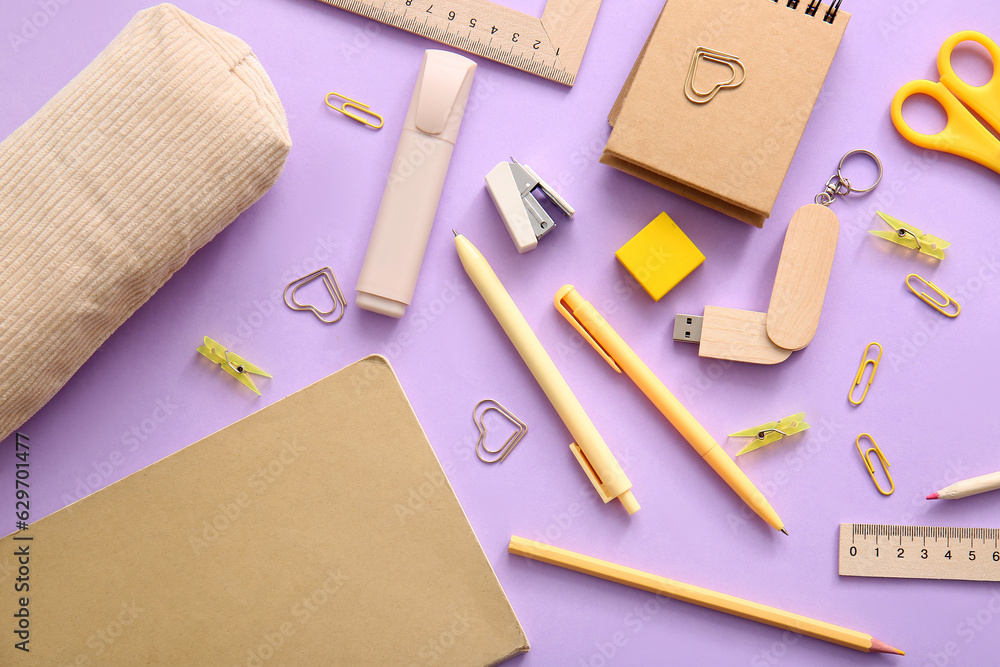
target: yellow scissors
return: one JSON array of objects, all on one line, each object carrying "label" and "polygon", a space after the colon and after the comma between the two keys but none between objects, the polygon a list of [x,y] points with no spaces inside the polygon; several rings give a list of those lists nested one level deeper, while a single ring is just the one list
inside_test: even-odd
[{"label": "yellow scissors", "polygon": [[[896,128],[905,139],[920,147],[950,153],[972,160],[1000,173],[1000,141],[969,112],[966,105],[1000,133],[1000,47],[991,39],[976,31],[962,31],[951,36],[942,44],[937,61],[941,81],[914,80],[901,87],[892,100],[891,117]],[[961,79],[955,72],[951,63],[951,57],[956,45],[966,41],[976,42],[986,48],[993,60],[993,74],[989,82],[981,86],[972,86]],[[915,131],[903,120],[902,107],[905,100],[914,94],[924,94],[936,100],[945,110],[947,117],[946,127],[937,134],[929,135]]]}]

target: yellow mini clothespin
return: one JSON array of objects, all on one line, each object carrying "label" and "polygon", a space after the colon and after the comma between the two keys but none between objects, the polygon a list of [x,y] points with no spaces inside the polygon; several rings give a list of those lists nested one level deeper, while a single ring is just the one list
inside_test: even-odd
[{"label": "yellow mini clothespin", "polygon": [[728,437],[749,437],[755,439],[736,454],[738,456],[750,452],[780,440],[784,437],[795,434],[810,428],[809,424],[804,421],[805,413],[801,412],[791,416],[733,433]]},{"label": "yellow mini clothespin", "polygon": [[[892,494],[894,490],[894,483],[889,473],[889,463],[870,434],[866,433],[862,433],[857,437],[856,442],[857,449],[863,460],[871,478],[877,489],[881,494],[887,496]],[[874,467],[870,457],[873,452],[875,453],[880,462],[890,485],[889,491],[884,491],[876,477]],[[862,452],[860,441],[863,438],[867,438],[873,446]]]},{"label": "yellow mini clothespin", "polygon": [[893,242],[940,260],[945,258],[944,248],[948,248],[951,244],[938,237],[925,233],[919,229],[879,211],[876,214],[892,228],[894,232],[878,231],[872,231],[868,233]]},{"label": "yellow mini clothespin", "polygon": [[204,345],[197,348],[198,352],[213,362],[219,364],[222,369],[253,391],[259,396],[261,394],[248,374],[255,374],[270,378],[272,376],[234,353],[230,352],[226,348],[209,337],[204,336]]},{"label": "yellow mini clothespin", "polygon": [[[367,105],[335,92],[327,93],[325,100],[328,107],[376,130],[380,129],[383,125],[383,120],[382,116],[376,113]],[[377,124],[373,122],[369,119],[358,115],[351,112],[350,109],[354,109],[373,117],[378,120]],[[329,102],[331,95],[344,100],[340,107]]]},{"label": "yellow mini clothespin", "polygon": [[[923,301],[939,312],[950,318],[956,317],[960,314],[961,310],[960,304],[935,285],[917,274],[909,274],[906,278],[905,282],[910,291]],[[930,295],[923,291],[918,292],[910,283],[911,278],[917,280],[919,285],[921,283],[943,299],[943,301],[939,301]],[[947,309],[954,304],[955,311],[950,313]]]},{"label": "yellow mini clothespin", "polygon": [[[849,402],[856,406],[860,405],[864,400],[872,383],[883,352],[882,346],[876,342],[872,342],[867,345],[863,354],[862,361],[848,395]],[[855,389],[861,385],[862,377],[867,366],[871,365],[871,372],[866,383],[862,394],[856,402],[853,396]],[[874,346],[878,348],[877,356],[873,359],[869,358],[869,351]]]}]

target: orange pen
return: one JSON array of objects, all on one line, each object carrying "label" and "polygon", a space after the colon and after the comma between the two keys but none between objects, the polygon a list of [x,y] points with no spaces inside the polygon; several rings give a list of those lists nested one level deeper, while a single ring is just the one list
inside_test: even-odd
[{"label": "orange pen", "polygon": [[565,285],[555,294],[555,307],[571,324],[618,373],[625,372],[697,452],[760,517],[775,529],[787,534],[782,521],[765,497],[713,438],[643,362],[589,302],[585,301],[572,285]]}]

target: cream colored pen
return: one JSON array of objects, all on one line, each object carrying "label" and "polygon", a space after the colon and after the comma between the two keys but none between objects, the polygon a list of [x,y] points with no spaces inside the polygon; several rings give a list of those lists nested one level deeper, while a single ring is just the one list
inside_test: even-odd
[{"label": "cream colored pen", "polygon": [[641,509],[631,490],[632,484],[587,415],[562,376],[506,290],[482,254],[463,236],[454,231],[457,251],[462,265],[575,440],[569,446],[605,504],[618,497],[630,515]]}]

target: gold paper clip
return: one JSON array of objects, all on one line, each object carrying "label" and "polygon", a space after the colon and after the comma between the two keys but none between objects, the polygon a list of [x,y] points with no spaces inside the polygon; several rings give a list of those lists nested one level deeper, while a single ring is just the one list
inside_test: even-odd
[{"label": "gold paper clip", "polygon": [[778,441],[787,436],[795,434],[810,428],[809,424],[804,421],[805,413],[801,412],[791,416],[733,433],[728,437],[749,437],[754,439],[738,452],[737,456],[750,452]]},{"label": "gold paper clip", "polygon": [[[511,452],[516,445],[521,441],[528,431],[528,426],[501,404],[492,399],[484,399],[475,405],[473,417],[479,431],[479,437],[476,444],[476,453],[478,458],[485,463],[493,463],[502,462]],[[491,450],[485,444],[487,429],[484,423],[484,416],[491,410],[499,413],[518,429],[512,433],[501,447],[496,450]],[[486,452],[495,456],[495,458],[487,458],[481,453],[481,449]],[[486,404],[484,408],[480,412],[480,406]]]},{"label": "gold paper clip", "polygon": [[[849,402],[857,407],[863,402],[872,383],[883,352],[882,346],[876,342],[872,342],[867,345],[863,354],[862,361],[848,395]],[[866,367],[871,364],[871,372],[865,385],[861,396],[856,402],[853,397],[855,389],[861,385],[862,377]],[[869,351],[874,346],[878,348],[878,355],[873,359],[869,358]]]},{"label": "gold paper clip", "polygon": [[[380,129],[383,125],[383,117],[371,110],[369,106],[345,96],[335,92],[327,93],[325,100],[328,107],[376,130]],[[349,109],[354,109],[378,119],[377,125],[369,119],[352,113]],[[339,107],[330,103],[329,99],[332,95],[345,101]]]},{"label": "gold paper clip", "polygon": [[882,238],[940,260],[945,258],[944,248],[948,248],[951,244],[938,237],[927,234],[917,228],[877,210],[877,215],[892,228],[893,232],[879,231],[869,231],[872,235]]},{"label": "gold paper clip", "polygon": [[[960,314],[961,310],[960,304],[941,290],[937,286],[916,274],[909,274],[906,278],[906,285],[916,296],[939,312],[950,318],[956,317]],[[944,299],[943,302],[937,300],[933,297],[922,291],[918,292],[910,283],[911,278],[915,279]],[[955,311],[952,313],[946,310],[951,305],[955,305]]]},{"label": "gold paper clip", "polygon": [[[894,483],[887,469],[891,466],[870,434],[866,433],[862,433],[857,437],[856,442],[857,449],[863,460],[871,478],[876,487],[881,494],[887,496],[892,494],[894,490]],[[883,490],[878,481],[875,475],[874,465],[871,461],[870,456],[874,452],[879,460],[889,482],[890,486],[888,491]],[[863,438],[867,438],[871,442],[873,446],[863,452],[859,441]]]},{"label": "gold paper clip", "polygon": [[255,374],[270,378],[272,376],[234,353],[230,352],[223,346],[209,337],[204,336],[204,345],[197,348],[198,352],[213,362],[219,364],[221,368],[259,396],[260,392],[248,374]]},{"label": "gold paper clip", "polygon": [[[704,104],[710,101],[721,89],[736,88],[743,83],[747,75],[747,70],[740,57],[711,49],[703,46],[698,46],[693,53],[684,87],[685,96],[692,102],[699,104]],[[732,75],[728,81],[719,82],[710,90],[706,92],[697,90],[694,85],[698,66],[701,60],[706,60],[730,67]]]}]

